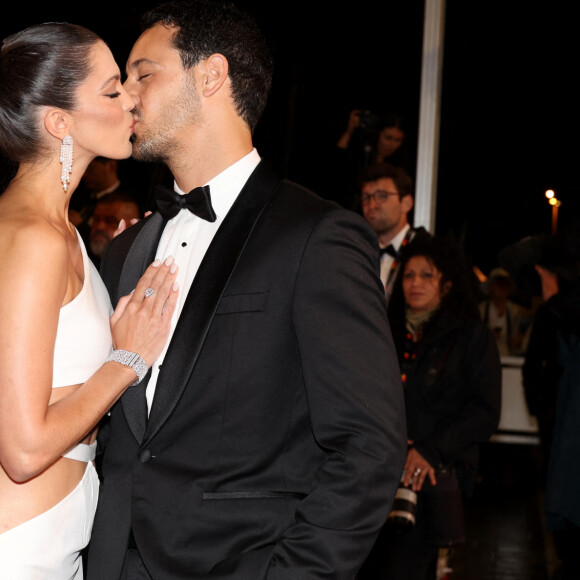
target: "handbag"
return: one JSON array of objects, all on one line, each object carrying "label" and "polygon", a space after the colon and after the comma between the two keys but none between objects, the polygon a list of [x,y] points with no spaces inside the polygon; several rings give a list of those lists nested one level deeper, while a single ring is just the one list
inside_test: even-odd
[{"label": "handbag", "polygon": [[427,540],[439,547],[451,547],[465,542],[465,524],[463,499],[455,468],[449,467],[438,467],[435,472],[437,482],[435,486],[429,484],[423,486],[422,493],[423,498]]}]

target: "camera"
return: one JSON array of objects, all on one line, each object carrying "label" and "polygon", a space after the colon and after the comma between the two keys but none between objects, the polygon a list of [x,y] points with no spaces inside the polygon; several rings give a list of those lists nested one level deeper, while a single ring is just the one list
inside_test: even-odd
[{"label": "camera", "polygon": [[375,130],[378,122],[378,116],[369,110],[365,110],[360,113],[360,129],[365,130]]},{"label": "camera", "polygon": [[363,150],[368,156],[374,148],[376,144],[378,136],[378,129],[379,117],[369,110],[365,110],[360,113],[359,135],[360,143]]}]

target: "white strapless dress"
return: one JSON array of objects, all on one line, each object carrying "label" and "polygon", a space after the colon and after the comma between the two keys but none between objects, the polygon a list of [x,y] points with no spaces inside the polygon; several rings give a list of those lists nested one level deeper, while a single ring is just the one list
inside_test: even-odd
[{"label": "white strapless dress", "polygon": [[83,478],[71,493],[49,510],[18,526],[0,534],[0,579],[5,580],[82,580],[83,574],[81,551],[88,545],[98,498],[99,482],[93,463],[89,462]]},{"label": "white strapless dress", "polygon": [[[96,444],[91,446],[80,444],[67,451],[63,456],[88,463],[83,477],[74,490],[49,510],[5,532],[0,534],[0,580],[83,580],[83,571],[81,552],[89,543],[98,497],[99,481],[93,462]],[[84,284],[78,295],[69,303],[61,308],[56,338],[53,368],[53,388],[83,383],[103,364],[112,346],[112,340],[109,321],[112,309],[107,291],[94,265],[89,259],[82,238],[78,234],[84,265]]]}]

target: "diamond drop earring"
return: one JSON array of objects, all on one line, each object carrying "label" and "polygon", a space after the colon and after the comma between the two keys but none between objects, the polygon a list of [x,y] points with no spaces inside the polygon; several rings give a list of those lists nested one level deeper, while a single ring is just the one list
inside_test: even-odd
[{"label": "diamond drop earring", "polygon": [[66,193],[70,182],[70,174],[72,170],[73,156],[73,138],[68,134],[62,141],[59,160],[62,165],[61,181],[65,193]]}]

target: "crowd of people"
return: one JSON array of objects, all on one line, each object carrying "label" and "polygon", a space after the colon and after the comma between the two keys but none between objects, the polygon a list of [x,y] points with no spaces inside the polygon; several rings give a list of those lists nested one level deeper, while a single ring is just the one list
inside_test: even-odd
[{"label": "crowd of people", "polygon": [[[413,201],[412,179],[402,168],[388,163],[374,163],[359,171],[359,208],[379,240],[379,272],[388,304],[388,313],[404,384],[409,450],[401,484],[407,488],[423,492],[417,495],[412,532],[403,535],[387,521],[360,572],[357,580],[391,578],[434,579],[441,569],[437,547],[449,547],[465,541],[461,527],[462,509],[451,504],[439,523],[432,521],[444,511],[433,507],[437,497],[430,488],[437,480],[437,470],[454,475],[461,500],[470,497],[478,470],[477,452],[479,444],[489,441],[496,430],[500,416],[502,379],[501,364],[513,357],[520,359],[526,410],[538,423],[542,485],[546,487],[546,526],[553,535],[559,561],[558,578],[576,578],[575,550],[580,536],[580,520],[574,495],[580,480],[573,457],[580,443],[575,422],[578,400],[575,389],[580,373],[576,367],[580,332],[579,318],[580,244],[577,227],[571,227],[554,236],[537,236],[528,244],[503,253],[506,267],[498,266],[480,280],[455,241],[442,239],[410,224]],[[447,524],[460,539],[440,541]]]},{"label": "crowd of people", "polygon": [[[463,507],[478,474],[478,449],[496,430],[500,416],[502,355],[522,354],[547,338],[510,301],[509,273],[499,269],[490,274],[486,300],[459,245],[413,225],[414,190],[401,117],[353,110],[335,148],[337,185],[316,193],[278,175],[253,144],[253,134],[268,100],[274,70],[270,50],[254,19],[236,5],[218,0],[165,2],[142,15],[142,30],[127,59],[125,82],[109,46],[95,32],[71,23],[42,22],[4,38],[0,54],[0,153],[13,170],[0,197],[0,315],[5,329],[0,338],[0,577],[5,580],[202,578],[233,579],[436,580],[438,549],[464,541]],[[544,261],[546,297],[544,317],[554,343],[564,336],[570,358],[576,350],[574,277]],[[156,211],[145,211],[137,194],[124,190],[116,166],[127,158],[165,165],[174,184],[155,188]],[[411,530],[403,535],[386,524],[400,488],[416,494]],[[544,423],[557,444],[567,434],[555,417],[566,412],[554,398],[553,413]],[[559,525],[574,535],[576,514],[551,509]],[[551,383],[574,379],[553,355]],[[570,458],[560,444],[550,460],[569,469]],[[528,387],[530,403],[542,408],[540,387]],[[553,485],[560,491],[566,480],[560,471]]]}]

